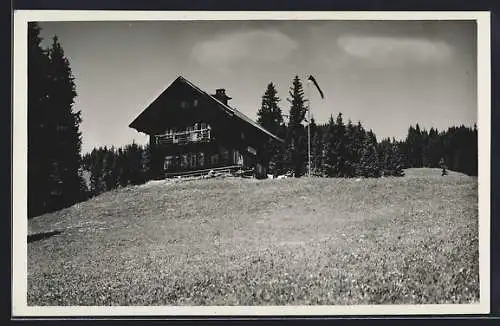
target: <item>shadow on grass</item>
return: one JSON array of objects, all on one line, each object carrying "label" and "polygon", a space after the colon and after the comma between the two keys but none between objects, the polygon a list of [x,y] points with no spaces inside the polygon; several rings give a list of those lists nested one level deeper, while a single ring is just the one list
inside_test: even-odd
[{"label": "shadow on grass", "polygon": [[29,243],[45,239],[55,235],[61,234],[62,232],[63,231],[56,230],[54,231],[46,232],[28,235],[27,238],[28,243]]}]

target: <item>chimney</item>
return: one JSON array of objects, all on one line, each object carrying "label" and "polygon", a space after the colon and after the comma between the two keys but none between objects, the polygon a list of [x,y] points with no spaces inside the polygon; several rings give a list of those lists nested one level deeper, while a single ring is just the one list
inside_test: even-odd
[{"label": "chimney", "polygon": [[231,97],[227,96],[226,92],[225,94],[225,89],[222,88],[216,89],[216,94],[211,95],[226,105],[228,105],[228,100],[232,99]]}]

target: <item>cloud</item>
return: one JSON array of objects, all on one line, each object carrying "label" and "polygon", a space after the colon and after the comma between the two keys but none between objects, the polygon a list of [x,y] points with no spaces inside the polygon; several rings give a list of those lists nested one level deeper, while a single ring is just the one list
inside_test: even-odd
[{"label": "cloud", "polygon": [[436,41],[419,38],[395,37],[371,36],[342,36],[338,38],[337,43],[346,53],[354,57],[365,59],[380,63],[406,63],[410,61],[425,63],[438,63],[447,61],[453,56],[453,48],[447,43],[443,41]]},{"label": "cloud", "polygon": [[190,57],[203,66],[207,66],[224,69],[240,64],[253,63],[270,63],[282,61],[288,57],[298,46],[297,42],[286,35],[276,30],[251,30],[253,31],[235,32],[222,34],[215,38],[210,40],[203,41],[194,45],[191,52]]}]

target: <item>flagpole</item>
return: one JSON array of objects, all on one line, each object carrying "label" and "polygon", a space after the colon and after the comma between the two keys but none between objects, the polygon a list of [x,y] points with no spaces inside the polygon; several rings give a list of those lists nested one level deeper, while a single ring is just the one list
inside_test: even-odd
[{"label": "flagpole", "polygon": [[308,175],[310,178],[311,174],[311,137],[310,132],[311,116],[310,112],[311,106],[311,95],[310,86],[311,82],[312,81],[308,80],[308,111],[307,109],[308,113]]},{"label": "flagpole", "polygon": [[313,82],[315,86],[318,90],[320,94],[322,99],[324,99],[324,95],[318,84],[315,79],[311,74],[308,79],[308,104],[307,108],[308,114],[308,168],[308,175],[311,176],[311,141],[310,129],[311,119],[311,104],[310,106],[311,100],[310,83]]}]

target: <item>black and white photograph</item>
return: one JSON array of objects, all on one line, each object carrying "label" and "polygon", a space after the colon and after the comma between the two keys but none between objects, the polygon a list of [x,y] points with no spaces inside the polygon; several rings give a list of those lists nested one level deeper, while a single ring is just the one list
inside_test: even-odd
[{"label": "black and white photograph", "polygon": [[187,13],[181,15],[154,13],[99,14],[30,12],[15,14],[14,134],[14,311],[30,315],[115,314],[302,314],[371,314],[482,313],[489,311],[489,198],[489,94],[489,15],[483,12],[407,14],[402,13],[330,14],[269,14]]}]

